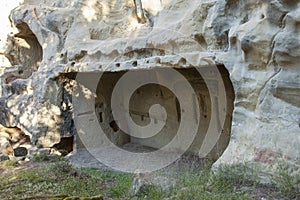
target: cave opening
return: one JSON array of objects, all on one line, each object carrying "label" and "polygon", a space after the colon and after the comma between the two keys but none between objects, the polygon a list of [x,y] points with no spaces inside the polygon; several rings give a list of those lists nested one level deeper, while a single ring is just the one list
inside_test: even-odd
[{"label": "cave opening", "polygon": [[[154,151],[161,148],[169,143],[176,135],[180,122],[181,116],[184,111],[180,106],[180,103],[174,93],[164,86],[156,84],[147,84],[140,87],[132,94],[129,104],[129,114],[134,123],[140,126],[146,126],[151,120],[149,114],[150,107],[155,104],[159,104],[165,108],[167,115],[164,126],[159,133],[151,137],[145,138],[140,138],[132,136],[124,132],[119,126],[112,113],[111,104],[112,95],[114,88],[119,80],[128,71],[122,71],[118,72],[105,72],[102,76],[98,84],[95,102],[95,112],[101,127],[110,141],[119,147],[131,152],[144,152]],[[216,160],[220,157],[228,145],[230,138],[232,119],[234,96],[234,90],[227,70],[224,65],[216,66],[223,80],[219,80],[211,74],[205,81],[196,68],[181,68],[175,69],[186,78],[196,93],[193,98],[198,102],[198,107],[193,109],[199,109],[200,113],[199,125],[196,136],[186,153],[197,156],[200,148],[203,142],[213,115],[218,115],[218,112],[226,111],[226,118],[223,124],[218,124],[222,127],[222,132],[217,142],[207,156],[208,159]],[[225,87],[226,99],[226,107],[221,107],[223,99],[219,99],[219,93]],[[209,92],[207,84],[211,84],[214,88],[212,93]],[[153,119],[155,123],[161,119]],[[216,109],[212,109],[213,105]]]},{"label": "cave opening", "polygon": [[[16,78],[21,78],[26,79],[30,77],[33,72],[37,71],[40,65],[43,58],[43,49],[36,36],[29,27],[27,23],[23,22],[16,25],[19,32],[13,35],[8,38],[8,43],[7,47],[5,51],[5,55],[8,59],[12,65],[16,67],[16,69],[10,70],[6,70],[7,76],[13,76]],[[6,78],[6,83],[12,82],[11,77]]]}]

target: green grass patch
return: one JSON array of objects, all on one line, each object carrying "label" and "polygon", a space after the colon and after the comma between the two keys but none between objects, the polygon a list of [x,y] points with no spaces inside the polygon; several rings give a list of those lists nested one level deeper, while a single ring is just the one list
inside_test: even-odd
[{"label": "green grass patch", "polygon": [[128,196],[128,192],[130,189],[131,184],[133,180],[133,175],[131,174],[118,172],[114,172],[106,170],[102,170],[90,168],[82,168],[81,170],[80,168],[80,173],[87,175],[91,177],[96,178],[103,180],[103,186],[105,190],[105,194],[110,197],[117,198],[124,198]]},{"label": "green grass patch", "polygon": [[37,197],[42,197],[50,199],[56,195],[61,194],[69,197],[72,196],[76,199],[75,197],[91,197],[98,198],[99,195],[104,195],[119,198],[125,196],[126,192],[130,186],[132,179],[128,174],[107,172],[94,169],[86,169],[78,170],[74,168],[66,161],[60,161],[55,163],[49,163],[45,166],[40,168],[23,171],[11,177],[6,177],[0,180],[0,188],[1,190],[0,199],[33,199]]},{"label": "green grass patch", "polygon": [[18,166],[18,162],[16,161],[8,160],[3,162],[3,166],[10,167],[17,167]]},{"label": "green grass patch", "polygon": [[33,161],[36,162],[55,162],[64,161],[64,157],[59,156],[57,155],[53,155],[45,153],[40,153],[42,154],[35,154],[33,157]]},{"label": "green grass patch", "polygon": [[[267,197],[267,199],[277,198],[284,199],[296,199],[300,197],[300,191],[295,186],[294,180],[284,167],[280,170],[276,179],[272,185],[264,185],[256,181],[258,178],[255,172],[245,165],[235,166],[224,166],[218,169],[218,173],[213,173],[209,168],[199,171],[168,171],[168,176],[176,180],[176,183],[172,185],[167,189],[154,184],[149,184],[142,187],[137,195],[133,196],[129,191],[135,175],[99,169],[87,168],[76,169],[64,160],[58,159],[55,161],[40,161],[39,166],[25,170],[17,171],[0,179],[0,199],[24,199],[77,200],[92,200],[102,199],[106,197],[114,199],[147,199],[151,200],[170,199],[178,200],[201,199],[205,200],[212,199],[221,200],[259,199],[262,197]],[[13,170],[18,168],[11,166],[7,166]],[[162,174],[157,174],[161,176],[166,176],[163,172]],[[0,165],[5,168],[5,163]]]},{"label": "green grass patch", "polygon": [[277,175],[274,175],[272,178],[273,183],[275,187],[279,190],[281,194],[289,199],[300,199],[300,174],[298,174],[294,177],[291,176],[288,169],[288,166],[282,164],[278,166]]}]

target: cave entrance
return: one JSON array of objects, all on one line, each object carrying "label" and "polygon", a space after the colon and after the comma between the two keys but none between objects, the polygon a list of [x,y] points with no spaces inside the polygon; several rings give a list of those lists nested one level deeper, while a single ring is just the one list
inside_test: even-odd
[{"label": "cave entrance", "polygon": [[[147,138],[138,138],[127,134],[120,129],[112,114],[111,105],[111,99],[113,90],[118,81],[127,71],[120,72],[107,72],[103,74],[97,88],[95,103],[95,109],[98,120],[107,137],[116,145],[129,151],[137,152],[140,151],[149,151],[161,148],[172,140],[176,134],[180,123],[181,113],[180,105],[174,93],[167,88],[163,86],[155,84],[150,84],[144,85],[137,89],[130,98],[129,113],[132,119],[137,125],[144,126],[150,123],[149,111],[150,107],[155,104],[160,104],[165,108],[167,115],[164,128],[157,135]],[[226,110],[226,118],[223,126],[221,135],[214,147],[210,152],[207,157],[214,160],[221,156],[229,143],[230,137],[232,118],[234,95],[233,87],[230,80],[228,72],[224,66],[217,66],[222,78],[225,89],[227,101],[226,108],[220,107],[222,99],[218,99],[218,93],[222,90],[220,80],[216,79],[213,75],[209,77],[208,82],[215,88],[212,94],[209,93],[206,83],[197,70],[193,68],[177,69],[188,81],[193,88],[196,94],[194,98],[198,101],[198,107],[200,114],[199,127],[195,138],[192,144],[186,153],[197,155],[202,144],[211,120],[212,115],[218,114],[212,112],[212,106],[218,107],[214,111]]]},{"label": "cave entrance", "polygon": [[25,22],[23,22],[16,25],[19,31],[19,32],[14,35],[9,37],[8,42],[8,46],[5,51],[5,55],[13,66],[17,67],[11,71],[6,70],[7,75],[6,79],[6,83],[10,83],[16,78],[21,78],[26,79],[30,77],[33,72],[37,71],[39,67],[43,57],[43,49],[36,36]]}]

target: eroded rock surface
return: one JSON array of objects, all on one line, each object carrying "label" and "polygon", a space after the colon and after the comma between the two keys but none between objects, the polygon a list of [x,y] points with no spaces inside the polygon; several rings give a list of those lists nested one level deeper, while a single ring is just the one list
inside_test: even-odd
[{"label": "eroded rock surface", "polygon": [[299,172],[300,158],[300,70],[299,66],[300,56],[300,7],[298,1],[271,0],[267,1],[251,0],[247,1],[221,0],[188,0],[184,1],[174,0],[143,0],[143,17],[137,17],[134,1],[129,0],[125,1],[117,0],[110,1],[82,0],[63,1],[59,0],[45,1],[26,1],[13,10],[10,17],[13,25],[20,31],[8,37],[8,44],[5,54],[14,68],[7,68],[1,78],[2,84],[1,114],[0,122],[7,127],[20,127],[32,135],[31,140],[38,146],[51,147],[60,141],[61,137],[70,136],[76,134],[73,121],[72,92],[75,86],[74,77],[78,72],[114,72],[135,69],[141,70],[156,67],[166,67],[184,68],[201,66],[222,65],[227,69],[234,92],[234,102],[231,131],[227,134],[231,141],[225,151],[215,164],[216,167],[221,163],[241,163],[250,162],[264,170],[280,162],[289,163],[293,173]]}]

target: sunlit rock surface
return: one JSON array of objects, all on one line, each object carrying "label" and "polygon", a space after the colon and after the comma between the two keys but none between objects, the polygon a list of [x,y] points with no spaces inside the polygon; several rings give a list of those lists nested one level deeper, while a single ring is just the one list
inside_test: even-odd
[{"label": "sunlit rock surface", "polygon": [[[13,10],[10,17],[13,25],[20,31],[8,36],[5,54],[12,68],[7,67],[1,77],[2,87],[1,112],[0,121],[4,126],[11,127],[17,126],[31,135],[31,139],[37,146],[50,147],[59,142],[62,136],[66,137],[76,134],[73,122],[71,94],[73,89],[75,72],[84,72],[119,71],[166,66],[184,68],[191,66],[222,65],[228,70],[234,93],[234,103],[229,144],[214,166],[217,166],[221,163],[251,163],[265,170],[281,162],[290,164],[292,173],[298,173],[300,162],[300,39],[300,7],[298,1],[269,0],[271,1],[199,0],[142,0],[146,20],[142,24],[137,16],[134,1],[129,0],[123,1],[74,0],[26,1]],[[187,63],[180,59],[184,53],[191,53]]]}]

